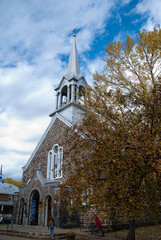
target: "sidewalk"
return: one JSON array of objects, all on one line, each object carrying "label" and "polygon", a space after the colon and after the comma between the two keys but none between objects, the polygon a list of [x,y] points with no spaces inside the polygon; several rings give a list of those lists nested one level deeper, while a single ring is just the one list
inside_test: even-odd
[{"label": "sidewalk", "polygon": [[[32,226],[10,225],[0,225],[0,238],[1,240],[3,235],[3,239],[5,239],[4,236],[5,234],[6,236],[6,240],[11,239],[15,239],[13,238],[17,236],[17,240],[21,239],[20,238],[24,240],[31,237],[26,237],[28,233],[28,235],[33,236],[32,239],[32,240],[39,239],[50,239],[50,232],[48,228],[49,227]],[[108,237],[110,236],[99,237],[95,235],[89,235],[87,229],[80,229],[78,228],[70,229],[56,228],[56,226],[54,231],[55,233],[55,238],[56,240],[61,239],[65,239],[65,235],[68,231],[72,230],[76,234],[76,238],[81,238],[92,239],[113,240],[117,240],[119,239]],[[10,235],[10,238],[7,236],[8,235]],[[24,236],[24,237],[21,236],[25,235]],[[34,237],[35,235],[35,239]]]}]

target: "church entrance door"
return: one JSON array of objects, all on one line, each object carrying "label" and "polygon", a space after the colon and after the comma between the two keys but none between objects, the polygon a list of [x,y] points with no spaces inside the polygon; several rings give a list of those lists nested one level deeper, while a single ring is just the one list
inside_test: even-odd
[{"label": "church entrance door", "polygon": [[36,190],[35,190],[31,193],[30,200],[30,209],[29,220],[29,224],[32,225],[38,225],[38,215],[39,211],[38,213],[39,209],[39,192]]}]

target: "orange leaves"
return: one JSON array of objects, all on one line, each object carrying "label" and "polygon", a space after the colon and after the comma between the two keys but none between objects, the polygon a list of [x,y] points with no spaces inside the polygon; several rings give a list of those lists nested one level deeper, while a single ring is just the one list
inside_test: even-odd
[{"label": "orange leaves", "polygon": [[42,204],[42,208],[44,208],[45,210],[46,206],[46,200],[43,200]]}]

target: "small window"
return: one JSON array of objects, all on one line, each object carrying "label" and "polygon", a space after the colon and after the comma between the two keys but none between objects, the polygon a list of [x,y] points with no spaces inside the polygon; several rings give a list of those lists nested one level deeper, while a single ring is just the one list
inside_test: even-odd
[{"label": "small window", "polygon": [[12,195],[8,195],[8,202],[12,202]]}]

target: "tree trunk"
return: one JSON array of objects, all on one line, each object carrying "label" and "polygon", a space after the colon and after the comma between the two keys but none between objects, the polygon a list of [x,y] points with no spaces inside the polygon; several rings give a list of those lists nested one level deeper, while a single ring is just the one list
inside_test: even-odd
[{"label": "tree trunk", "polygon": [[135,220],[134,219],[131,221],[129,221],[129,230],[128,235],[126,239],[127,240],[135,240]]}]

